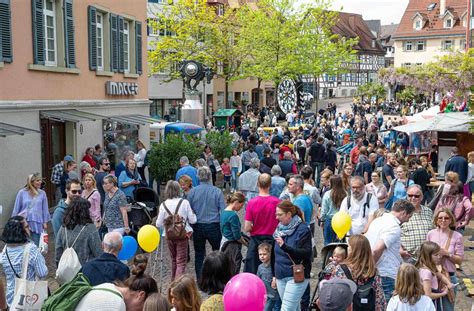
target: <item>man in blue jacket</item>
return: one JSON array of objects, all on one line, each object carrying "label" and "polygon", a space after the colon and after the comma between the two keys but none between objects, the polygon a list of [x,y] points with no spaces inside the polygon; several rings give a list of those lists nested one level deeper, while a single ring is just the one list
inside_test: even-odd
[{"label": "man in blue jacket", "polygon": [[52,216],[51,222],[53,227],[54,237],[56,237],[63,223],[63,221],[66,210],[73,200],[81,197],[82,190],[80,181],[76,179],[71,179],[73,180],[68,181],[66,185],[66,195],[67,195],[66,199],[61,199],[56,207]]},{"label": "man in blue jacket", "polygon": [[111,283],[117,281],[124,281],[129,277],[130,273],[128,266],[123,263],[117,258],[119,253],[122,248],[122,237],[120,233],[116,232],[111,232],[104,235],[103,247],[104,253],[98,257],[85,263],[80,271],[89,279],[91,285],[94,286],[106,283]]},{"label": "man in blue jacket", "polygon": [[459,176],[459,180],[464,184],[466,183],[467,179],[468,168],[468,164],[467,160],[463,156],[459,155],[459,150],[456,146],[452,148],[451,156],[446,163],[445,168],[445,173],[449,171],[457,172]]}]

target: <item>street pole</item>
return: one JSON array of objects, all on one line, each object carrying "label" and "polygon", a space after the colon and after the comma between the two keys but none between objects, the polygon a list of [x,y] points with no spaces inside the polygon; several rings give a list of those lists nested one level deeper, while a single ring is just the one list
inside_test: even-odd
[{"label": "street pole", "polygon": [[207,83],[206,79],[203,79],[203,97],[202,101],[203,109],[203,113],[204,127],[206,127],[207,106],[206,98],[207,100],[206,91],[206,83]]},{"label": "street pole", "polygon": [[471,29],[473,26],[471,22],[472,1],[471,0],[467,0],[467,13],[466,36],[466,52],[468,51],[472,44],[471,39]]}]

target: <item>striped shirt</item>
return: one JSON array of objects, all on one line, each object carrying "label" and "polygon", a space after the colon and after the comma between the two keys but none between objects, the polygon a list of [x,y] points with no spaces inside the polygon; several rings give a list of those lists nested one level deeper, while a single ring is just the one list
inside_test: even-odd
[{"label": "striped shirt", "polygon": [[[0,261],[6,276],[7,284],[7,302],[9,306],[13,302],[15,285],[15,272],[21,277],[22,269],[23,257],[25,250],[26,243],[25,245],[15,246],[6,246],[0,256]],[[36,279],[40,279],[46,277],[48,273],[48,269],[46,265],[45,260],[38,247],[32,243],[30,243],[30,251],[27,275],[27,280],[32,281]],[[8,250],[8,256],[11,262],[11,266],[8,260],[6,253]]]}]

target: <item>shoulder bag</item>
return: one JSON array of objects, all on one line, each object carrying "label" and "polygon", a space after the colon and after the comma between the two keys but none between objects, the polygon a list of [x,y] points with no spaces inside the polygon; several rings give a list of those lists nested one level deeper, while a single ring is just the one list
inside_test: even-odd
[{"label": "shoulder bag", "polygon": [[7,248],[4,249],[11,268],[16,276],[15,281],[15,286],[13,302],[10,306],[10,310],[40,310],[48,295],[48,281],[33,281],[27,280],[27,275],[31,246],[32,245],[26,244],[22,261],[22,265],[21,278],[15,270],[9,258]]},{"label": "shoulder bag", "polygon": [[302,263],[302,261],[300,264],[296,264],[288,253],[287,254],[287,255],[292,263],[293,274],[294,282],[296,283],[300,283],[304,282],[305,278],[304,273],[304,267]]}]

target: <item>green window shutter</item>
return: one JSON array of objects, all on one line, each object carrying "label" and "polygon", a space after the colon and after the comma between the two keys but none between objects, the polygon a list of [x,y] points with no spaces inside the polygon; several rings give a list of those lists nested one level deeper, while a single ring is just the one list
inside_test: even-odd
[{"label": "green window shutter", "polygon": [[12,47],[12,38],[11,19],[11,15],[10,0],[0,0],[0,61],[11,63],[13,58]]},{"label": "green window shutter", "polygon": [[140,22],[136,22],[135,25],[135,40],[136,48],[135,46],[136,66],[136,73],[138,74],[142,74],[142,23]]},{"label": "green window shutter", "polygon": [[110,63],[111,71],[116,72],[118,72],[119,55],[118,48],[119,41],[118,36],[118,16],[114,14],[110,14],[110,59],[111,59]]},{"label": "green window shutter", "polygon": [[43,5],[43,0],[32,0],[32,26],[33,40],[34,64],[40,64],[44,65],[45,61],[45,47],[44,28]]},{"label": "green window shutter", "polygon": [[74,68],[76,67],[75,50],[74,31],[73,8],[73,0],[64,0],[63,6],[64,14],[63,13],[64,19],[64,24],[65,46],[65,61],[66,67]]},{"label": "green window shutter", "polygon": [[118,16],[118,31],[119,29],[118,36],[118,56],[119,54],[118,70],[121,73],[125,72],[124,71],[124,19],[122,16]]},{"label": "green window shutter", "polygon": [[88,44],[89,64],[89,68],[94,71],[97,70],[97,33],[96,18],[97,20],[96,12],[96,8],[92,6],[88,6]]}]

